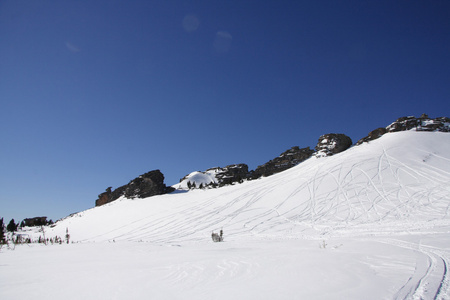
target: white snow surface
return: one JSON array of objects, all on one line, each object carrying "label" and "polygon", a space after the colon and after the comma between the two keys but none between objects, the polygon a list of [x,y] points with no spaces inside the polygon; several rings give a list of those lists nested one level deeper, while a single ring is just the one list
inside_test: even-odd
[{"label": "white snow surface", "polygon": [[[407,132],[387,133],[377,140],[357,146],[337,155],[318,159],[314,157],[284,172],[268,177],[216,189],[184,191],[142,199],[120,199],[108,204],[81,212],[58,222],[56,226],[44,228],[46,237],[64,236],[67,228],[74,243],[58,245],[17,245],[14,250],[3,247],[0,251],[0,299],[48,298],[81,299],[450,299],[449,261],[450,257],[450,134],[437,132]],[[212,243],[210,232],[224,230],[224,242]],[[36,238],[43,233],[35,229],[26,229],[25,233]]]},{"label": "white snow surface", "polygon": [[219,168],[213,168],[215,169],[211,169],[204,172],[196,171],[191,173],[183,180],[179,183],[172,186],[176,189],[182,189],[187,190],[188,188],[188,183],[189,181],[192,185],[193,184],[195,183],[196,187],[200,187],[200,185],[206,186],[209,184],[214,183],[218,183],[216,176],[217,173]]}]

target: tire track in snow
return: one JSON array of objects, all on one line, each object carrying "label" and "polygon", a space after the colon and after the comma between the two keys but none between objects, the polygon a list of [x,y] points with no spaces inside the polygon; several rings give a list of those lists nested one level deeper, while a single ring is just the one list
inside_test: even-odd
[{"label": "tire track in snow", "polygon": [[191,262],[177,263],[168,266],[160,270],[162,274],[165,274],[162,279],[175,287],[180,285],[184,288],[193,288],[210,284],[213,285],[219,282],[229,281],[248,280],[245,278],[254,277],[259,266],[259,264],[245,260],[239,257],[230,257],[219,259],[204,259]]},{"label": "tire track in snow", "polygon": [[[407,216],[420,213],[422,220],[433,220],[446,217],[450,212],[450,204],[447,200],[450,189],[439,183],[433,181],[437,174],[425,164],[423,168],[408,170],[407,165],[394,158],[397,154],[390,156],[392,149],[386,149],[381,145],[374,156],[368,158],[364,156],[357,160],[351,159],[341,161],[330,158],[313,159],[315,164],[304,162],[304,168],[293,169],[271,176],[270,180],[265,178],[239,187],[225,187],[223,191],[193,191],[189,197],[192,201],[175,206],[169,211],[162,211],[160,215],[150,213],[145,217],[138,220],[130,220],[118,227],[110,226],[108,231],[95,236],[91,236],[87,240],[101,239],[106,240],[116,239],[158,241],[190,240],[195,241],[206,238],[211,231],[224,227],[232,228],[234,234],[257,234],[270,231],[274,233],[286,232],[297,226],[297,232],[307,227],[321,230],[324,226],[333,230],[356,225],[367,225],[389,221],[404,221]],[[427,185],[425,190],[416,181],[425,181]]]},{"label": "tire track in snow", "polygon": [[[395,167],[395,169],[392,162],[391,162],[386,150],[384,146],[382,145],[383,150],[383,154],[380,157],[380,162],[381,164],[381,159],[384,158],[386,162],[391,173],[395,180],[395,184],[398,186],[396,190],[396,198],[400,203],[399,207],[403,206],[406,211],[406,216],[408,216],[410,207],[409,206],[410,203],[406,200],[411,198],[411,196],[408,190],[404,185],[402,182],[398,173],[400,169],[401,168]],[[407,196],[404,203],[401,199],[402,199],[401,195],[400,195],[402,191],[406,193]],[[381,177],[380,176],[380,181],[383,187],[383,181]]]},{"label": "tire track in snow", "polygon": [[[436,299],[440,300],[447,299],[450,295],[450,276],[448,268],[449,266],[449,254],[439,249],[429,246],[392,239],[380,239],[379,242],[411,250],[416,252],[421,255],[421,261],[416,264],[416,268],[414,273],[397,293],[394,298],[397,299]],[[424,259],[427,263],[423,263]]]}]

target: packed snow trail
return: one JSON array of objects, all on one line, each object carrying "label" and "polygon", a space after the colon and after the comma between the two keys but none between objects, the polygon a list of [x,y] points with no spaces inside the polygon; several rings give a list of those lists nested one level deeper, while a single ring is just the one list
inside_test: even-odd
[{"label": "packed snow trail", "polygon": [[412,250],[418,253],[419,255],[414,273],[412,275],[407,282],[399,291],[395,296],[395,299],[447,299],[450,295],[450,278],[448,272],[449,261],[450,255],[450,251],[441,249],[435,247],[403,241],[398,239],[388,238],[379,240],[380,242]]}]

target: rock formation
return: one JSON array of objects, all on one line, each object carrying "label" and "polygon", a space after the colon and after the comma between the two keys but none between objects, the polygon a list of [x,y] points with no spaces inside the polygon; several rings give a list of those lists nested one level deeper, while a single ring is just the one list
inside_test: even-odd
[{"label": "rock formation", "polygon": [[352,146],[352,139],[344,134],[339,134],[331,133],[329,134],[322,135],[319,139],[318,143],[315,148],[316,151],[315,156],[318,157],[330,156],[341,152],[347,149]]},{"label": "rock formation", "polygon": [[244,164],[232,164],[234,165],[229,165],[223,168],[219,168],[218,172],[216,174],[217,184],[218,182],[219,187],[222,186],[231,184],[236,183],[242,183],[244,179],[247,179],[249,174],[248,165]]},{"label": "rock formation", "polygon": [[236,183],[240,183],[247,179],[249,175],[248,165],[244,164],[234,164],[224,167],[216,167],[208,169],[205,171],[201,171],[193,172],[187,175],[180,179],[180,183],[186,181],[188,188],[219,187]]},{"label": "rock formation", "polygon": [[387,132],[386,128],[381,127],[374,130],[369,133],[368,136],[361,139],[355,144],[358,145],[364,142],[368,142],[370,141],[378,138],[385,134]]},{"label": "rock formation", "polygon": [[[294,166],[311,157],[314,151],[308,147],[302,148],[295,146],[279,155],[279,156],[262,165],[258,166],[255,170],[249,172],[248,165],[244,164],[235,164],[224,167],[219,167],[211,168],[205,171],[200,171],[191,173],[185,176],[180,180],[180,184],[175,185],[178,189],[182,186],[186,187],[185,183],[188,182],[188,188],[215,187],[219,187],[236,183],[241,183],[245,180],[250,180],[259,178],[263,176],[267,176],[284,171]],[[202,185],[196,180],[204,181]],[[209,180],[206,182],[206,177]]]},{"label": "rock formation", "polygon": [[[181,179],[179,184],[174,186],[179,189],[185,189],[223,186],[242,182],[245,180],[251,180],[281,172],[299,164],[312,156],[321,157],[329,156],[344,151],[352,146],[352,139],[344,134],[329,133],[321,136],[319,139],[315,149],[305,148],[293,147],[282,153],[277,157],[264,164],[259,166],[254,171],[249,171],[247,164],[237,164],[229,165],[223,168],[219,167],[209,169],[203,172],[199,171],[190,173]],[[128,184],[120,187],[112,191],[111,187],[107,188],[105,192],[99,195],[95,206],[99,206],[115,200],[122,196],[129,198],[143,198],[168,193],[175,189],[171,187],[167,187],[164,183],[164,176],[159,170],[155,170],[142,175],[133,180]],[[450,132],[450,119],[446,117],[442,117],[431,119],[424,113],[419,119],[412,116],[399,118],[394,122],[386,127],[382,127],[372,131],[365,137],[359,140],[356,145],[376,139],[387,133],[407,130],[426,131],[435,131]]]},{"label": "rock formation", "polygon": [[413,116],[403,117],[398,119],[390,125],[386,127],[387,132],[393,132],[410,130],[423,131],[435,131],[450,132],[450,119],[446,117],[440,117],[433,119],[429,118],[427,114],[422,114],[421,118],[416,118]]},{"label": "rock formation", "polygon": [[290,168],[311,157],[314,152],[310,147],[302,148],[295,146],[282,153],[277,157],[262,165],[258,166],[255,170],[251,172],[250,178],[254,179],[258,178],[262,176],[269,176],[273,174],[281,172]]},{"label": "rock formation", "polygon": [[28,226],[26,227],[40,226],[44,226],[50,224],[50,223],[51,222],[47,221],[47,217],[43,216],[45,217],[40,217],[28,218],[24,219],[21,224],[21,227]]},{"label": "rock formation", "polygon": [[432,119],[427,116],[426,114],[422,114],[421,117],[417,118],[413,116],[402,117],[398,119],[394,122],[384,128],[379,128],[369,133],[369,135],[359,140],[356,144],[357,145],[376,139],[386,133],[393,132],[412,130],[419,131],[433,131],[450,132],[450,118],[446,117],[440,117]]},{"label": "rock formation", "polygon": [[174,190],[172,187],[167,187],[164,183],[164,175],[158,170],[154,170],[139,176],[131,181],[126,185],[122,186],[112,191],[112,187],[108,187],[105,192],[99,195],[96,201],[96,206],[100,206],[118,199],[119,197],[124,196],[127,198],[144,198],[156,195],[166,194]]}]

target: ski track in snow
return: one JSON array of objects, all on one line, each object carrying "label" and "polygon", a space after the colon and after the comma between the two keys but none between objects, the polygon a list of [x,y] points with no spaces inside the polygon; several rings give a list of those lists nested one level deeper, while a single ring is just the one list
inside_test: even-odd
[{"label": "ski track in snow", "polygon": [[[208,232],[215,229],[228,228],[228,235],[250,234],[257,235],[291,232],[294,227],[303,226],[305,230],[323,228],[330,232],[335,228],[341,229],[349,226],[390,222],[405,224],[411,214],[421,213],[424,220],[432,218],[444,219],[448,216],[449,206],[446,195],[450,193],[446,180],[441,177],[446,174],[435,167],[418,170],[411,167],[389,154],[389,150],[382,144],[375,165],[373,157],[334,164],[327,164],[331,158],[321,159],[297,170],[289,170],[271,177],[243,184],[242,189],[224,188],[223,192],[216,190],[208,197],[209,191],[193,191],[198,197],[193,202],[175,207],[171,212],[156,217],[151,215],[88,238],[83,241],[105,239],[161,242],[167,240],[201,240],[204,236],[198,236],[198,232]],[[422,188],[423,182],[427,183],[427,189]],[[170,196],[184,197],[183,194]],[[442,159],[436,155],[434,159]]]},{"label": "ski track in snow", "polygon": [[450,280],[448,272],[449,260],[450,252],[433,247],[409,242],[386,238],[378,241],[380,242],[415,251],[421,256],[417,262],[414,274],[410,277],[408,281],[397,293],[393,299],[447,299],[450,295]]},{"label": "ski track in snow", "polygon": [[[401,236],[450,233],[450,157],[447,153],[450,141],[447,135],[430,136],[409,132],[398,134],[387,134],[379,139],[328,158],[312,158],[284,172],[238,185],[208,190],[198,190],[134,200],[124,199],[80,213],[76,216],[63,220],[54,228],[48,228],[47,236],[57,235],[64,236],[65,229],[69,228],[75,240],[80,242],[111,241],[142,241],[156,244],[201,243],[210,240],[211,231],[225,230],[225,240],[243,240],[250,238],[262,240],[285,239],[322,240],[336,238],[369,238],[380,243],[414,252],[417,256],[415,269],[407,281],[393,295],[393,299],[450,299],[450,276],[448,272],[450,250],[402,240]],[[171,264],[164,268],[165,280],[174,285],[196,286],[213,282],[239,278],[250,280],[260,266],[256,262],[237,256],[228,256],[213,266],[192,262]],[[412,144],[413,151],[400,144],[405,141]],[[435,143],[432,147],[420,141],[423,137],[430,143]],[[98,222],[99,217],[105,223],[100,226]],[[395,138],[399,138],[400,142],[396,143]]]}]

